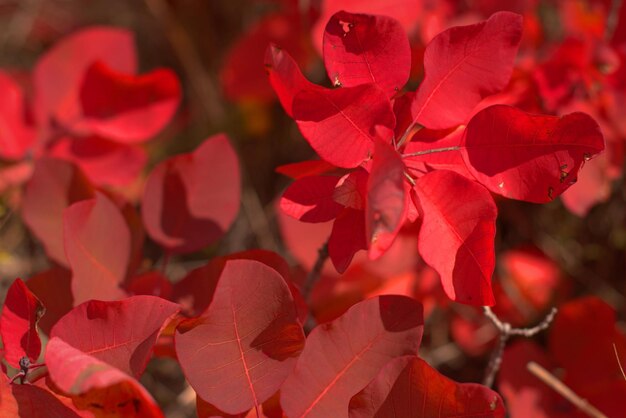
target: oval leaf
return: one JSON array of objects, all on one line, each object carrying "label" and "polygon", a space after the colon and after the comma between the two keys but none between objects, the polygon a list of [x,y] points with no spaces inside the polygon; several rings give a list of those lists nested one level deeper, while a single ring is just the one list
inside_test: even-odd
[{"label": "oval leaf", "polygon": [[155,167],[147,180],[142,201],[142,216],[147,233],[163,247],[174,253],[184,253],[196,251],[214,242],[222,236],[230,226],[237,215],[240,203],[240,174],[237,156],[225,134],[219,134],[204,141],[194,152],[173,157]]},{"label": "oval leaf", "polygon": [[295,62],[287,53],[271,45],[267,50],[265,63],[271,83],[287,113],[295,119],[302,134],[317,153],[325,160],[339,167],[352,168],[362,163],[372,153],[375,138],[390,140],[393,136],[393,128],[395,124],[395,118],[391,104],[385,93],[380,88],[371,84],[339,89],[326,89],[311,83],[303,77]]},{"label": "oval leaf", "polygon": [[463,139],[464,157],[469,169],[478,181],[490,190],[506,197],[538,203],[549,202],[562,193],[577,180],[578,173],[584,162],[604,149],[604,140],[597,123],[585,113],[573,113],[562,117],[533,115],[506,105],[496,105],[487,108],[475,115],[468,125]]},{"label": "oval leaf", "polygon": [[481,186],[452,171],[438,170],[421,177],[417,182],[416,189],[419,200],[423,222],[419,232],[418,247],[420,254],[427,263],[440,274],[445,293],[453,300],[471,305],[490,306],[495,303],[491,287],[491,279],[495,264],[495,255],[494,244],[497,209],[489,192]]},{"label": "oval leaf", "polygon": [[41,351],[41,341],[38,334],[37,327],[38,320],[45,313],[45,308],[39,300],[26,286],[22,280],[18,278],[13,283],[8,290],[0,318],[0,331],[4,348],[4,358],[13,368],[20,369],[19,363],[21,358],[25,356],[32,362],[36,362]]},{"label": "oval leaf", "polygon": [[467,26],[453,27],[439,34],[427,45],[424,56],[424,65],[425,77],[417,92],[411,107],[411,112],[416,122],[431,129],[444,129],[463,123],[474,107],[485,97],[498,92],[505,87],[511,76],[515,57],[522,33],[522,16],[509,12],[499,12],[494,14],[486,21]]},{"label": "oval leaf", "polygon": [[76,203],[64,210],[63,219],[64,239],[66,255],[72,270],[72,292],[75,304],[79,304],[90,299],[113,300],[123,298],[126,294],[119,286],[125,279],[130,257],[131,235],[124,218],[115,204],[98,191],[95,198]]},{"label": "oval leaf", "polygon": [[82,119],[72,129],[82,134],[91,133],[126,143],[138,143],[149,139],[161,131],[170,120],[178,108],[181,98],[181,88],[176,74],[168,69],[157,69],[142,75],[134,75],[114,70],[99,60],[87,69],[80,91],[80,98],[82,109]]},{"label": "oval leaf", "polygon": [[177,328],[175,339],[176,351],[184,373],[191,385],[202,398],[216,407],[230,414],[242,413],[253,407],[258,409],[261,404],[276,392],[292,369],[304,343],[302,327],[298,321],[294,302],[288,287],[282,277],[274,270],[259,262],[251,260],[232,260],[226,262],[218,283],[210,306],[199,318],[182,322]]},{"label": "oval leaf", "polygon": [[355,305],[339,318],[332,322],[316,327],[307,339],[307,343],[292,374],[288,377],[281,389],[281,404],[286,415],[291,418],[300,417],[329,417],[340,418],[348,416],[348,406],[350,399],[370,382],[384,365],[392,359],[403,355],[416,354],[419,347],[423,331],[422,305],[407,296],[387,295],[366,300]]},{"label": "oval leaf", "polygon": [[63,211],[73,203],[94,197],[94,188],[80,169],[71,163],[49,158],[43,158],[36,161],[33,175],[27,185],[22,204],[22,215],[26,224],[34,235],[42,242],[47,255],[53,260],[65,267],[69,267],[64,248],[63,239]]},{"label": "oval leaf", "polygon": [[63,138],[57,141],[49,148],[48,155],[60,159],[72,162],[79,166],[87,176],[91,182],[97,185],[107,185],[118,186],[127,185],[137,179],[147,162],[146,152],[138,146],[125,144],[94,136],[89,136],[78,139],[70,137]]},{"label": "oval leaf", "polygon": [[447,378],[418,357],[408,358],[404,357],[392,361],[384,367],[375,379],[362,391],[350,401],[350,418],[410,418],[414,417],[427,418],[504,418],[506,414],[502,399],[496,392],[483,385],[471,383],[457,383]]},{"label": "oval leaf", "polygon": [[390,17],[361,14],[353,14],[342,11],[332,16],[327,25],[324,34],[324,61],[327,73],[333,85],[348,87],[371,83],[376,84],[390,97],[396,94],[408,80],[411,66],[411,53],[408,38],[404,30],[398,21]]},{"label": "oval leaf", "polygon": [[27,123],[25,108],[25,102],[23,92],[17,83],[6,73],[0,71],[0,122],[3,128],[0,134],[0,157],[3,159],[9,159],[18,160],[24,158],[36,138],[36,132],[34,128]]},{"label": "oval leaf", "polygon": [[407,216],[408,204],[408,195],[404,174],[405,166],[401,157],[391,145],[377,141],[371,170],[368,180],[368,186],[366,216],[366,232],[369,244],[369,256],[373,259],[380,257],[393,243]]},{"label": "oval leaf", "polygon": [[135,296],[122,300],[109,302],[92,300],[79,305],[59,320],[50,333],[51,338],[58,337],[71,346],[130,375],[138,378],[144,370],[160,331],[166,324],[169,318],[176,314],[180,309],[179,305],[154,296]]},{"label": "oval leaf", "polygon": [[334,197],[335,187],[340,179],[338,176],[309,176],[297,180],[290,185],[283,194],[280,200],[280,207],[282,211],[291,216],[304,222],[325,222],[334,219],[344,207],[335,201]]},{"label": "oval leaf", "polygon": [[137,68],[136,54],[132,32],[122,29],[96,26],[82,30],[64,38],[46,53],[38,62],[33,71],[36,115],[40,123],[48,123],[54,121],[72,124],[80,115],[79,90],[87,68],[97,61],[102,61],[115,70],[133,74]]},{"label": "oval leaf", "polygon": [[59,338],[52,338],[48,343],[46,351],[45,361],[48,368],[50,378],[59,389],[71,397],[75,405],[80,409],[86,409],[92,412],[97,416],[148,418],[162,418],[163,415],[149,393],[136,380],[117,369],[71,346]]}]

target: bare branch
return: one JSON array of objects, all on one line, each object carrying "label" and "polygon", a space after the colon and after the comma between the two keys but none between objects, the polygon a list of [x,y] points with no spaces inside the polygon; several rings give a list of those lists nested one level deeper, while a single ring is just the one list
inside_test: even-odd
[{"label": "bare branch", "polygon": [[495,377],[501,365],[504,351],[508,339],[512,336],[523,336],[529,338],[548,328],[557,313],[557,309],[553,308],[547,316],[536,326],[529,328],[513,328],[510,323],[504,322],[500,320],[490,307],[486,306],[483,309],[485,315],[494,325],[498,329],[500,336],[499,344],[493,352],[489,362],[483,383],[486,386],[490,387],[494,384]]}]

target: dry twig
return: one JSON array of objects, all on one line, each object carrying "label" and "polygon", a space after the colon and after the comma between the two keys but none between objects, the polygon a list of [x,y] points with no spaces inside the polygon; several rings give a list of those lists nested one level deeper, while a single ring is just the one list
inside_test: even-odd
[{"label": "dry twig", "polygon": [[483,383],[486,386],[491,387],[502,362],[502,358],[505,347],[508,340],[511,336],[523,336],[529,338],[548,328],[557,313],[557,309],[553,308],[549,314],[536,326],[529,328],[513,328],[510,323],[502,322],[489,307],[483,307],[484,313],[499,330],[500,338],[498,346],[491,356]]},{"label": "dry twig", "polygon": [[595,418],[608,418],[604,414],[584,399],[583,399],[561,381],[537,363],[531,361],[527,365],[527,369],[535,376],[541,380],[547,385],[558,393],[590,417]]}]

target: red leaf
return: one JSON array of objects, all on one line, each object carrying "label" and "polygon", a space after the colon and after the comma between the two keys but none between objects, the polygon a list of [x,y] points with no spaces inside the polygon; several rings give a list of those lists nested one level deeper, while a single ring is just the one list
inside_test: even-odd
[{"label": "red leaf", "polygon": [[71,289],[71,272],[61,267],[53,267],[31,277],[26,283],[28,287],[41,301],[45,307],[45,314],[38,323],[38,327],[47,335],[49,335],[52,327],[58,320],[72,309],[74,305]]},{"label": "red leaf", "polygon": [[33,72],[36,110],[39,123],[48,123],[52,120],[70,124],[80,116],[79,90],[87,68],[99,60],[104,62],[114,70],[134,74],[137,64],[132,32],[123,29],[102,27],[95,26],[75,33],[60,41],[39,60]]},{"label": "red leaf", "polygon": [[4,358],[13,368],[20,369],[19,363],[21,358],[25,356],[32,362],[36,362],[41,351],[41,341],[38,334],[37,327],[38,320],[45,313],[45,308],[39,300],[26,286],[22,280],[18,278],[13,283],[8,290],[0,318],[0,331],[4,348]]},{"label": "red leaf", "polygon": [[491,288],[491,277],[494,270],[495,261],[494,244],[497,209],[489,192],[479,185],[454,172],[439,169],[418,179],[416,189],[420,203],[423,222],[419,234],[418,249],[424,260],[440,274],[445,292],[451,299],[461,303],[490,306],[495,304]]},{"label": "red leaf", "polygon": [[[566,380],[575,387],[589,387],[607,380],[619,380],[624,383],[617,366],[613,347],[615,343],[619,353],[626,352],[626,339],[623,332],[616,327],[616,315],[614,309],[597,297],[590,296],[568,302],[560,307],[551,328],[549,339],[549,347],[556,362],[566,370]],[[594,404],[602,409],[604,405]]]},{"label": "red leaf", "polygon": [[578,182],[569,188],[561,195],[561,199],[565,207],[571,212],[581,217],[585,217],[592,207],[599,203],[607,201],[611,195],[612,183],[612,179],[609,173],[609,163],[607,159],[608,154],[601,154],[585,164],[584,176],[578,178]]},{"label": "red leaf", "polygon": [[78,418],[84,415],[74,410],[71,406],[66,404],[55,394],[41,387],[31,384],[8,384],[8,379],[3,374],[0,378],[0,416],[10,418]]},{"label": "red leaf", "polygon": [[56,262],[66,267],[69,267],[65,254],[63,239],[63,226],[62,219],[64,209],[76,202],[85,199],[91,199],[94,195],[93,187],[83,173],[73,164],[54,159],[44,158],[36,161],[33,175],[26,187],[25,195],[22,204],[22,215],[26,224],[34,235],[41,240],[48,256]]},{"label": "red leaf", "polygon": [[52,338],[47,345],[45,360],[51,379],[58,388],[69,395],[79,409],[87,409],[94,413],[98,418],[111,417],[162,418],[163,415],[150,395],[136,380],[117,369],[71,346],[59,338]]},{"label": "red leaf", "polygon": [[175,113],[181,101],[181,86],[174,72],[168,69],[157,69],[142,75],[134,75],[114,70],[100,60],[87,69],[80,91],[83,118],[71,128],[76,132],[94,134],[126,143],[138,143],[148,140],[164,128]]},{"label": "red leaf", "polygon": [[387,364],[373,381],[350,402],[350,418],[372,417],[377,418],[409,418],[413,417],[430,418],[459,417],[504,418],[506,415],[502,399],[497,393],[482,385],[471,383],[457,383],[447,378],[418,357],[407,358],[396,359]]},{"label": "red leaf", "polygon": [[181,280],[174,284],[172,300],[181,304],[185,312],[190,316],[198,316],[210,305],[220,276],[227,261],[232,260],[253,260],[258,261],[272,268],[281,275],[289,287],[297,307],[299,317],[303,322],[308,314],[306,303],[292,281],[289,265],[281,256],[273,252],[265,250],[250,250],[212,259],[209,263],[190,272]]},{"label": "red leaf", "polygon": [[324,174],[337,168],[323,160],[311,160],[281,165],[275,169],[276,172],[296,180],[304,177]]},{"label": "red leaf", "polygon": [[533,417],[541,418],[570,417],[576,413],[576,408],[527,370],[527,365],[530,361],[534,361],[548,370],[553,370],[553,363],[542,349],[535,343],[525,340],[520,340],[512,343],[505,349],[500,370],[498,374],[498,388],[506,402],[510,416],[514,418]]},{"label": "red leaf", "polygon": [[357,169],[343,176],[338,182],[333,194],[334,200],[347,208],[350,208],[358,210],[365,210],[366,208],[368,179],[369,179],[369,173],[364,169]]},{"label": "red leaf", "polygon": [[156,166],[146,182],[142,203],[142,215],[147,232],[156,241],[171,252],[180,253],[193,252],[214,242],[224,234],[236,217],[240,203],[240,176],[237,156],[225,135],[221,134],[206,139],[194,152],[173,157]]},{"label": "red leaf", "polygon": [[303,75],[294,59],[285,51],[270,43],[266,50],[264,60],[265,69],[269,78],[270,83],[286,113],[293,118],[293,105],[294,97],[301,91],[318,89],[322,91],[322,87],[316,85],[307,80]]},{"label": "red leaf", "polygon": [[356,252],[367,249],[367,240],[365,228],[365,214],[363,210],[359,210],[347,208],[342,211],[333,224],[332,232],[328,240],[328,250],[330,258],[335,268],[339,273],[343,273],[348,267]]},{"label": "red leaf", "polygon": [[316,152],[325,160],[339,167],[350,168],[357,166],[366,159],[373,150],[374,140],[380,138],[388,141],[392,138],[395,119],[391,104],[383,91],[371,84],[337,89],[326,89],[312,84],[303,77],[292,58],[286,53],[274,47],[270,47],[266,54],[266,67],[269,73],[271,82],[286,112],[292,116],[297,123],[301,132]]},{"label": "red leaf", "polygon": [[330,18],[336,13],[342,10],[354,13],[364,13],[375,15],[389,16],[397,20],[406,32],[412,32],[415,27],[419,24],[424,8],[424,2],[421,0],[387,0],[383,1],[351,0],[322,0],[320,6],[320,16],[314,25],[312,32],[313,44],[320,52],[322,51],[323,35],[325,27]]},{"label": "red leaf", "polygon": [[332,16],[328,22],[324,34],[324,61],[327,73],[334,86],[350,87],[370,83],[376,83],[390,98],[399,92],[408,79],[411,66],[411,54],[408,38],[404,30],[398,21],[390,17],[360,14],[353,14],[342,11]]},{"label": "red leaf", "polygon": [[287,188],[280,200],[280,207],[282,211],[291,216],[304,222],[325,222],[333,219],[343,210],[343,206],[334,200],[335,187],[340,178],[336,176],[311,176],[298,179]]},{"label": "red leaf", "polygon": [[2,127],[2,132],[0,132],[0,158],[18,160],[24,158],[36,138],[34,128],[28,124],[25,115],[25,103],[22,91],[18,84],[7,74],[0,71],[0,111]]},{"label": "red leaf", "polygon": [[149,271],[133,277],[132,277],[126,287],[126,290],[135,295],[146,295],[157,296],[169,300],[172,293],[172,285],[170,281],[158,271]]},{"label": "red leaf", "polygon": [[604,149],[604,140],[597,124],[591,117],[582,113],[574,113],[561,117],[528,114],[513,107],[502,105],[496,105],[487,108],[475,115],[468,125],[463,141],[465,157],[468,168],[478,181],[493,192],[510,198],[539,203],[549,202],[576,182],[579,170],[587,160]]},{"label": "red leaf", "polygon": [[395,117],[390,103],[384,92],[374,85],[368,84],[331,90],[309,90],[300,92],[294,99],[293,106],[294,118],[302,134],[312,147],[322,158],[339,167],[352,168],[359,165],[373,153],[374,140],[389,141],[393,136],[393,128],[395,124]]},{"label": "red leaf", "polygon": [[368,384],[385,364],[395,357],[417,353],[423,332],[422,307],[418,302],[408,297],[392,295],[373,298],[356,304],[342,316],[333,322],[317,326],[309,336],[304,350],[299,359],[293,372],[287,379],[281,389],[281,404],[286,415],[290,417],[348,417],[348,404],[351,398]]},{"label": "red leaf", "polygon": [[220,74],[221,83],[225,94],[230,100],[236,100],[240,101],[251,100],[266,102],[274,100],[272,89],[259,63],[263,62],[265,49],[269,43],[274,43],[291,52],[296,60],[302,64],[307,64],[314,56],[308,37],[308,28],[302,22],[302,15],[298,10],[286,13],[276,13],[264,16],[260,21],[255,24],[235,43],[226,56]]},{"label": "red leaf", "polygon": [[472,25],[451,28],[437,35],[427,46],[424,57],[425,77],[418,90],[411,108],[415,121],[431,129],[444,129],[463,123],[469,115],[471,111],[483,98],[500,91],[505,87],[511,76],[515,57],[522,33],[522,16],[509,12],[499,12],[494,14],[486,21]]},{"label": "red leaf", "polygon": [[65,210],[63,216],[64,240],[66,253],[72,272],[72,291],[75,305],[90,299],[113,300],[125,297],[125,293],[119,286],[125,279],[130,256],[131,237],[129,229],[119,209],[106,197],[98,191],[95,198],[76,203]]},{"label": "red leaf", "polygon": [[408,207],[408,188],[405,182],[404,171],[405,167],[402,158],[391,145],[377,140],[375,147],[374,159],[368,181],[368,187],[366,217],[366,234],[369,244],[369,256],[373,259],[380,257],[393,243],[400,229],[406,220]]},{"label": "red leaf", "polygon": [[176,352],[184,372],[191,385],[202,398],[227,413],[234,414],[244,412],[253,407],[257,408],[278,390],[286,376],[290,373],[304,344],[304,336],[296,315],[295,306],[290,292],[282,277],[275,271],[258,262],[250,260],[233,260],[227,262],[219,279],[211,305],[199,318],[182,322],[177,328],[175,339]]},{"label": "red leaf", "polygon": [[49,148],[48,155],[53,157],[72,162],[79,166],[93,183],[99,185],[111,185],[116,186],[127,185],[138,178],[147,161],[147,156],[144,150],[138,146],[123,144],[94,136],[77,139],[68,137],[58,140]]},{"label": "red leaf", "polygon": [[122,300],[109,302],[94,300],[86,302],[78,306],[58,321],[51,331],[50,338],[58,337],[71,346],[132,376],[138,378],[142,373],[152,352],[153,347],[161,330],[170,318],[179,311],[180,306],[155,296],[135,296]]}]

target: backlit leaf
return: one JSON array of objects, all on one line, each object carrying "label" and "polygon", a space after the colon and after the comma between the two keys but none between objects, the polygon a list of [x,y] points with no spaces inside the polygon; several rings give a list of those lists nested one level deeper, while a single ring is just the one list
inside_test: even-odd
[{"label": "backlit leaf", "polygon": [[34,81],[36,115],[40,123],[49,123],[52,119],[64,123],[70,123],[76,120],[80,113],[79,94],[80,86],[86,71],[95,61],[103,61],[114,70],[133,74],[136,70],[137,64],[133,36],[130,31],[118,28],[94,26],[75,33],[56,43],[38,62],[34,69],[33,77]]},{"label": "backlit leaf", "polygon": [[150,356],[158,335],[169,319],[180,310],[180,306],[158,297],[141,295],[118,301],[106,301],[92,300],[79,305],[59,320],[50,333],[51,338],[58,337],[71,346],[97,359],[105,362],[125,373],[138,378],[143,371]]},{"label": "backlit leaf", "polygon": [[342,11],[332,16],[327,25],[324,34],[324,61],[327,73],[333,85],[347,87],[370,83],[375,83],[390,97],[396,94],[408,80],[411,64],[411,56],[408,38],[404,30],[397,20],[386,16],[358,14],[353,14]]},{"label": "backlit leaf", "polygon": [[149,139],[162,130],[171,119],[178,107],[181,99],[181,89],[179,81],[174,72],[168,69],[155,69],[146,74],[136,75],[115,71],[99,60],[87,69],[80,91],[80,98],[82,110],[82,118],[78,124],[71,126],[73,130],[82,134],[89,133],[127,143],[138,143]]},{"label": "backlit leaf", "polygon": [[227,260],[217,285],[212,302],[200,317],[182,322],[177,328],[175,339],[176,352],[186,377],[199,396],[221,410],[230,414],[236,414],[255,408],[275,393],[292,369],[304,343],[303,331],[298,321],[294,302],[286,283],[276,271],[259,262],[251,260]]},{"label": "backlit leaf", "polygon": [[414,120],[430,129],[444,129],[463,123],[474,107],[485,97],[498,92],[506,86],[511,75],[515,57],[522,33],[522,19],[520,15],[508,12],[499,12],[494,14],[486,21],[467,26],[453,27],[437,35],[427,46],[424,56],[425,77],[417,92],[411,108]]},{"label": "backlit leaf", "polygon": [[350,418],[410,418],[414,417],[427,418],[504,418],[506,415],[502,399],[496,392],[484,386],[473,383],[457,383],[447,378],[418,357],[408,358],[404,357],[392,361],[384,367],[375,379],[361,392],[353,398],[350,404]]},{"label": "backlit leaf", "polygon": [[72,290],[75,305],[90,299],[113,300],[124,298],[126,293],[118,286],[125,280],[130,255],[131,238],[129,228],[118,208],[106,197],[97,191],[95,199],[85,200],[74,204],[65,210],[63,216],[64,240],[66,253],[72,272]]},{"label": "backlit leaf", "polygon": [[218,240],[228,229],[238,213],[240,202],[240,176],[237,156],[225,135],[221,134],[208,138],[193,152],[172,157],[156,166],[146,182],[142,203],[142,216],[146,230],[150,237],[168,250],[175,253],[184,253],[196,251]]},{"label": "backlit leaf", "polygon": [[98,418],[121,417],[148,418],[163,418],[162,413],[148,392],[136,380],[110,365],[78,350],[57,337],[50,340],[47,345],[45,361],[48,368],[50,378],[58,388],[72,398],[77,408],[89,410]]},{"label": "backlit leaf", "polygon": [[494,299],[490,284],[495,264],[495,255],[494,244],[497,209],[489,192],[481,186],[452,171],[438,170],[421,177],[417,182],[416,189],[419,200],[423,222],[419,233],[418,248],[424,260],[440,274],[445,293],[454,301],[474,305],[494,305]]},{"label": "backlit leaf", "polygon": [[420,344],[423,330],[422,306],[416,301],[408,297],[395,295],[385,295],[366,300],[355,305],[339,318],[330,323],[318,325],[308,337],[305,348],[299,359],[293,372],[286,380],[281,390],[281,404],[286,415],[291,418],[300,417],[329,417],[340,418],[348,416],[348,405],[351,398],[368,384],[385,364],[394,358],[405,355],[416,354]]},{"label": "backlit leaf", "polygon": [[604,149],[604,140],[597,123],[588,115],[581,113],[574,113],[560,117],[528,114],[515,108],[504,105],[496,105],[487,108],[475,115],[468,125],[463,139],[464,155],[468,168],[477,180],[493,192],[510,198],[539,203],[549,202],[562,193],[577,180],[579,171],[585,162]]},{"label": "backlit leaf", "polygon": [[56,159],[43,158],[36,161],[33,176],[27,184],[22,205],[22,215],[26,224],[34,235],[42,241],[48,257],[65,267],[69,267],[64,248],[63,239],[63,213],[64,209],[76,202],[86,199],[91,199],[94,195],[94,188],[79,168],[74,164]]},{"label": "backlit leaf", "polygon": [[38,334],[37,325],[38,320],[45,313],[45,308],[39,300],[28,288],[22,280],[17,278],[8,290],[0,318],[0,331],[4,348],[4,358],[13,368],[20,369],[19,363],[21,358],[27,356],[32,363],[36,362],[41,351],[41,341]]}]

